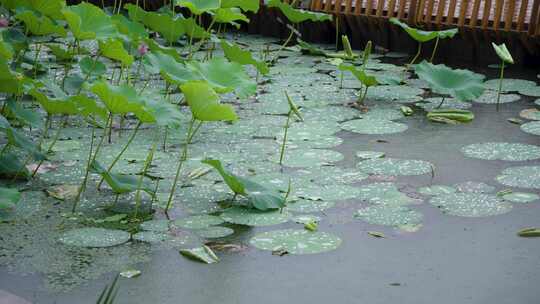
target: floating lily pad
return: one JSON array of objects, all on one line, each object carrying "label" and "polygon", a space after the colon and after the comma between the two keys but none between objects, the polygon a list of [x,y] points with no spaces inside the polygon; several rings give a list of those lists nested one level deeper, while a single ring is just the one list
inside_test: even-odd
[{"label": "floating lily pad", "polygon": [[142,230],[149,231],[164,232],[169,230],[169,220],[149,220],[151,221],[146,221],[142,223],[141,223],[140,227]]},{"label": "floating lily pad", "polygon": [[335,206],[335,203],[333,202],[318,200],[313,200],[301,199],[287,203],[287,210],[289,211],[303,213],[309,213],[320,212]]},{"label": "floating lily pad", "polygon": [[[517,79],[505,78],[503,80],[501,92],[516,92],[522,89],[536,86],[535,82],[521,79]],[[494,91],[498,91],[499,85],[499,79],[492,79],[485,82],[484,85],[487,88]]]},{"label": "floating lily pad", "polygon": [[468,157],[489,160],[520,161],[532,160],[540,158],[540,147],[533,145],[517,143],[495,142],[488,142],[484,143],[472,144],[464,147],[460,150]]},{"label": "floating lily pad", "polygon": [[358,194],[358,188],[346,185],[322,185],[310,184],[293,190],[295,195],[300,198],[311,200],[335,201],[342,200],[350,199],[356,197]]},{"label": "floating lily pad", "polygon": [[518,166],[508,168],[502,171],[501,175],[497,175],[496,179],[498,182],[507,186],[523,188],[529,188],[540,189],[540,166]]},{"label": "floating lily pad", "polygon": [[529,122],[521,125],[520,128],[523,131],[530,134],[535,135],[540,135],[540,121],[532,121],[534,122]]},{"label": "floating lily pad", "polygon": [[385,153],[384,152],[376,151],[357,151],[355,154],[357,158],[366,159],[381,158],[385,157]]},{"label": "floating lily pad", "polygon": [[424,195],[433,196],[449,194],[454,193],[458,190],[453,187],[444,185],[432,185],[430,186],[422,187],[418,189],[419,193]]},{"label": "floating lily pad", "polygon": [[536,99],[538,100],[535,100],[534,104],[535,102],[535,105],[540,106],[540,99]]},{"label": "floating lily pad", "polygon": [[[487,90],[478,98],[473,100],[473,102],[477,103],[490,104],[496,104],[497,102],[497,91]],[[501,94],[499,103],[508,103],[515,102],[519,100],[522,97],[516,94]]]},{"label": "floating lily pad", "polygon": [[376,106],[370,107],[368,111],[361,114],[362,119],[385,120],[395,120],[400,119],[405,117],[401,111],[398,106],[391,104],[393,105],[387,106],[378,105]]},{"label": "floating lily pad", "polygon": [[211,264],[219,262],[219,259],[212,250],[208,247],[204,245],[203,246],[194,248],[186,249],[181,249],[179,253],[186,257],[202,263]]},{"label": "floating lily pad", "polygon": [[254,209],[250,209],[241,207],[233,207],[226,210],[222,213],[221,217],[224,221],[235,224],[250,226],[267,226],[280,224],[289,221],[290,216],[287,212],[278,210],[272,211],[262,211]]},{"label": "floating lily pad", "polygon": [[198,235],[203,238],[209,239],[214,238],[222,238],[233,234],[234,230],[230,228],[225,227],[221,227],[217,226],[219,227],[210,227],[202,229],[195,230],[194,232]]},{"label": "floating lily pad", "polygon": [[299,215],[292,218],[292,219],[295,223],[306,224],[313,222],[320,222],[321,218],[319,216],[311,215]]},{"label": "floating lily pad", "polygon": [[464,182],[463,182],[455,184],[454,186],[459,192],[472,193],[490,193],[495,191],[495,187],[482,182],[468,181]]},{"label": "floating lily pad", "polygon": [[422,214],[407,207],[401,206],[378,205],[374,206],[371,206],[358,210],[354,216],[368,223],[373,224],[390,226],[416,225],[421,223],[423,218]]},{"label": "floating lily pad", "polygon": [[540,196],[534,193],[516,192],[511,192],[513,193],[506,194],[502,196],[503,199],[514,203],[529,203],[537,200],[540,199]]},{"label": "floating lily pad", "polygon": [[397,187],[394,183],[386,182],[382,183],[374,183],[363,186],[359,188],[359,194],[357,198],[363,201],[367,201],[371,203],[383,205],[390,205],[394,206],[411,204],[417,201],[409,197],[405,194],[399,191]]},{"label": "floating lily pad", "polygon": [[292,254],[312,254],[325,252],[335,250],[341,243],[341,239],[331,234],[323,232],[313,232],[305,230],[286,229],[284,230],[278,230],[261,233],[257,235],[250,240],[250,244],[261,250],[275,251],[280,250]]},{"label": "floating lily pad", "polygon": [[422,98],[418,95],[421,95],[425,92],[421,89],[417,88],[403,85],[385,85],[383,86],[377,86],[372,88],[368,90],[367,97],[368,100],[373,100],[390,102],[407,103],[419,102]]},{"label": "floating lily pad", "polygon": [[[286,144],[287,149],[303,149],[314,148],[318,149],[325,148],[332,148],[340,145],[343,143],[343,139],[335,136],[316,135],[304,140],[288,140]],[[281,135],[277,137],[277,142],[281,145],[283,140]]]},{"label": "floating lily pad", "polygon": [[536,109],[537,108],[534,108],[530,109],[525,109],[521,111],[519,115],[523,118],[531,120],[540,120],[540,110]]},{"label": "floating lily pad", "polygon": [[341,128],[348,131],[361,134],[374,135],[390,134],[404,132],[409,127],[403,123],[399,123],[388,120],[368,119],[358,119],[356,120],[351,120],[341,124]]},{"label": "floating lily pad", "polygon": [[425,111],[429,112],[440,107],[438,106],[441,105],[440,109],[468,109],[472,107],[471,103],[462,101],[452,98],[446,98],[441,106],[442,98],[440,97],[429,98],[425,99],[421,102],[414,104],[417,106],[424,109]]},{"label": "floating lily pad", "polygon": [[317,169],[312,169],[314,170],[307,169],[296,171],[297,175],[308,177],[315,183],[323,185],[340,184],[350,184],[357,183],[368,178],[368,175],[364,173],[354,169],[345,169],[338,167],[328,167],[323,170]]},{"label": "floating lily pad", "polygon": [[172,222],[175,226],[184,228],[189,229],[198,229],[209,228],[207,227],[218,225],[223,223],[223,221],[220,217],[216,216],[208,215],[194,215],[184,218],[178,219]]},{"label": "floating lily pad", "polygon": [[[294,149],[286,150],[283,161],[283,165],[289,167],[304,168],[324,165],[329,164],[343,160],[344,156],[340,153],[336,151],[331,150],[317,149]],[[270,159],[275,162],[279,162],[279,155],[276,155]]]},{"label": "floating lily pad", "polygon": [[322,108],[316,108],[308,109],[303,112],[303,117],[306,122],[311,122],[311,125],[324,123],[329,122],[339,122],[359,117],[360,113],[349,108],[334,106]]},{"label": "floating lily pad", "polygon": [[62,236],[59,240],[66,245],[80,247],[88,247],[92,248],[99,247],[110,247],[126,243],[130,238],[130,234],[125,231],[90,227],[88,228],[81,228],[72,230],[65,233]]},{"label": "floating lily pad", "polygon": [[540,86],[532,86],[528,87],[520,88],[518,92],[523,95],[536,97],[540,97]]},{"label": "floating lily pad", "polygon": [[371,174],[391,176],[406,175],[404,176],[413,175],[421,175],[431,173],[434,167],[431,163],[421,160],[412,160],[392,158],[376,158],[374,159],[365,160],[358,163],[357,168],[364,172]]},{"label": "floating lily pad", "polygon": [[504,201],[495,195],[478,193],[453,193],[443,195],[435,196],[430,200],[430,204],[440,208],[443,213],[457,216],[470,217],[481,217],[497,215],[507,213],[512,209],[512,205],[509,203]]}]

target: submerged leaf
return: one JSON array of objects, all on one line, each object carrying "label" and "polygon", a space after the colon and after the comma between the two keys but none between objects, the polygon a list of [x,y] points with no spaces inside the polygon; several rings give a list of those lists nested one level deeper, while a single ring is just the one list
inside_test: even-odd
[{"label": "submerged leaf", "polygon": [[20,193],[17,189],[11,188],[0,187],[0,210],[7,209],[11,209],[15,207],[15,206],[19,201],[21,197]]}]

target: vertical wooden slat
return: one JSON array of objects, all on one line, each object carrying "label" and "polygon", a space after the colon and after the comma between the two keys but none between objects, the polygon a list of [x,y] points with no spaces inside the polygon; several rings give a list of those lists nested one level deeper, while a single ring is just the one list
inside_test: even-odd
[{"label": "vertical wooden slat", "polygon": [[408,0],[399,0],[399,6],[397,18],[400,19],[404,18],[405,13],[405,9],[407,1]]},{"label": "vertical wooden slat", "polygon": [[507,5],[505,15],[505,28],[504,26],[505,31],[509,31],[512,29],[514,13],[515,9],[516,0],[509,0],[511,1],[507,1]]},{"label": "vertical wooden slat", "polygon": [[356,0],[355,2],[355,6],[354,15],[361,15],[361,11],[363,2],[365,0]]},{"label": "vertical wooden slat", "polygon": [[[334,13],[337,15],[334,17],[339,18],[338,14],[340,13],[342,8],[342,4],[344,0],[333,0],[334,2]],[[333,1],[331,0],[326,0],[329,1]]]},{"label": "vertical wooden slat", "polygon": [[524,30],[524,27],[525,19],[528,7],[528,0],[521,0],[521,5],[520,12],[518,18],[516,30],[520,32]]},{"label": "vertical wooden slat", "polygon": [[416,10],[416,14],[415,23],[422,22],[424,22],[423,21],[425,14],[425,1],[427,0],[419,0],[417,6]]},{"label": "vertical wooden slat", "polygon": [[478,19],[479,11],[482,0],[475,0],[473,6],[473,8],[469,23],[469,27],[473,27],[477,26],[479,20]]},{"label": "vertical wooden slat", "polygon": [[442,19],[444,12],[444,11],[446,4],[446,0],[441,0],[439,1],[438,2],[438,9],[437,16],[435,22],[439,27],[441,24]]},{"label": "vertical wooden slat", "polygon": [[531,18],[529,22],[528,34],[531,36],[535,34],[536,28],[538,23],[540,23],[538,19],[538,15],[540,3],[540,0],[534,0],[534,1],[531,12]]},{"label": "vertical wooden slat", "polygon": [[395,0],[390,0],[388,4],[387,11],[386,17],[390,18],[394,17],[395,13]]},{"label": "vertical wooden slat", "polygon": [[451,0],[449,6],[446,22],[446,24],[454,24],[454,17],[456,5],[456,0]]},{"label": "vertical wooden slat", "polygon": [[429,0],[427,5],[427,9],[425,19],[424,17],[424,22],[428,23],[432,23],[433,21],[433,12],[435,0]]},{"label": "vertical wooden slat", "polygon": [[366,11],[365,10],[365,15],[368,16],[372,15],[372,4],[373,0],[367,0]]},{"label": "vertical wooden slat", "polygon": [[458,21],[458,26],[462,28],[465,22],[466,16],[468,10],[469,0],[462,0],[460,10]]},{"label": "vertical wooden slat", "polygon": [[[497,31],[500,25],[500,22],[503,8],[504,4],[504,0],[496,0],[495,9],[495,14],[493,18],[493,28]],[[511,0],[509,1],[513,1],[515,0]]]},{"label": "vertical wooden slat", "polygon": [[487,29],[487,26],[488,28],[491,12],[491,8],[492,0],[485,0],[484,3],[484,7],[482,24],[481,26],[483,30]]},{"label": "vertical wooden slat", "polygon": [[352,0],[346,0],[345,9],[345,14],[350,14],[351,12],[352,4]]},{"label": "vertical wooden slat", "polygon": [[376,17],[381,17],[383,12],[385,2],[387,1],[384,0],[378,0],[377,8],[376,13]]},{"label": "vertical wooden slat", "polygon": [[409,6],[407,20],[409,24],[414,23],[415,23],[416,19],[417,11],[418,0],[410,0],[410,4]]}]

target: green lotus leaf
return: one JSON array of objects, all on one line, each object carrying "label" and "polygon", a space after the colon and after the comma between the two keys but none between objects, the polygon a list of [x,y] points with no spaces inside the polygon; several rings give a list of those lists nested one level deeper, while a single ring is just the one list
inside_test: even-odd
[{"label": "green lotus leaf", "polygon": [[178,18],[174,18],[167,14],[162,14],[154,12],[148,12],[137,6],[132,4],[127,4],[125,7],[128,11],[129,16],[131,20],[142,23],[153,31],[157,32],[170,43],[178,41],[182,36],[186,34],[186,30],[183,19]]},{"label": "green lotus leaf", "polygon": [[19,191],[17,189],[11,188],[0,187],[0,210],[7,209],[13,209],[20,199],[21,195]]},{"label": "green lotus leaf", "polygon": [[234,109],[231,105],[220,104],[219,97],[208,83],[204,81],[190,81],[180,86],[181,90],[183,93],[194,117],[195,118],[201,121],[233,121],[238,119]]},{"label": "green lotus leaf", "polygon": [[178,19],[182,22],[180,22],[184,28],[187,36],[198,39],[206,38],[210,38],[210,34],[202,27],[198,25],[197,21],[193,18],[186,18],[182,19]]},{"label": "green lotus leaf", "polygon": [[223,167],[220,161],[215,159],[206,159],[201,162],[211,166],[217,170],[231,190],[236,194],[243,195],[248,199],[248,203],[254,208],[263,211],[283,208],[286,203],[286,198],[273,188],[268,188],[263,185],[243,177],[237,176],[225,169]]},{"label": "green lotus leaf", "polygon": [[512,56],[504,43],[498,45],[494,43],[492,43],[492,46],[499,57],[502,60],[507,63],[513,64],[514,62]]},{"label": "green lotus leaf", "polygon": [[14,50],[11,44],[4,41],[3,42],[3,38],[0,34],[0,56],[4,58],[6,60],[11,60],[13,57]]},{"label": "green lotus leaf", "polygon": [[134,62],[134,57],[128,53],[123,44],[121,40],[117,39],[108,39],[103,41],[101,40],[98,41],[100,52],[101,55],[107,58],[121,62],[125,66],[129,66]]},{"label": "green lotus leaf", "polygon": [[249,21],[248,17],[241,12],[239,8],[221,8],[217,10],[216,9],[215,17],[215,21],[219,23],[228,23],[233,25],[237,28],[240,28],[240,24],[239,24],[235,21],[243,21],[247,23],[249,23]]},{"label": "green lotus leaf", "polygon": [[233,62],[236,62],[243,65],[252,65],[257,68],[257,69],[261,74],[266,75],[269,71],[267,64],[263,61],[259,61],[255,60],[250,52],[246,50],[242,50],[237,44],[221,39],[221,46],[224,52],[225,56],[228,59]]},{"label": "green lotus leaf", "polygon": [[127,231],[92,227],[87,227],[85,228],[75,229],[65,232],[59,240],[62,243],[66,245],[78,247],[99,248],[110,247],[120,245],[129,241],[130,239],[130,235]]},{"label": "green lotus leaf", "polygon": [[37,128],[41,128],[43,124],[42,116],[38,112],[33,109],[29,109],[23,106],[22,102],[19,102],[12,98],[10,98],[4,101],[4,105],[5,113],[9,113],[9,116],[13,117],[23,124],[32,127]]},{"label": "green lotus leaf", "polygon": [[176,48],[163,46],[158,43],[153,39],[149,38],[150,39],[145,39],[144,41],[148,46],[150,52],[157,52],[165,54],[170,56],[175,60],[179,62],[183,62],[183,60]]},{"label": "green lotus leaf", "polygon": [[255,81],[251,80],[244,70],[241,64],[234,62],[230,62],[221,57],[216,57],[206,62],[193,61],[188,64],[194,70],[198,72],[202,78],[212,85],[218,91],[222,88],[227,88],[235,91],[236,95],[241,98],[244,98],[254,94],[256,90],[257,85]]},{"label": "green lotus leaf", "polygon": [[2,39],[4,42],[10,45],[14,53],[17,53],[27,49],[29,45],[28,40],[29,40],[26,36],[20,29],[12,27],[11,27],[6,30],[1,31]]},{"label": "green lotus leaf", "polygon": [[160,126],[166,126],[175,128],[179,126],[184,119],[184,115],[180,111],[178,107],[170,103],[157,93],[148,92],[148,93],[144,95],[142,99],[143,105],[143,109],[135,114],[140,121],[146,123],[155,123]]},{"label": "green lotus leaf", "polygon": [[63,26],[59,25],[48,17],[43,15],[38,17],[35,13],[29,10],[26,10],[15,15],[15,19],[22,21],[25,25],[27,33],[38,36],[42,36],[54,34],[64,37],[66,36],[66,31]]},{"label": "green lotus leaf", "polygon": [[133,87],[126,85],[115,86],[103,81],[98,81],[91,86],[91,91],[99,97],[109,112],[116,114],[136,113],[142,111],[142,106],[144,103]]},{"label": "green lotus leaf", "polygon": [[470,111],[466,110],[454,109],[436,109],[431,111],[427,113],[427,118],[433,121],[440,122],[444,122],[444,120],[448,120],[456,122],[471,122],[474,118],[474,114]]},{"label": "green lotus leaf", "polygon": [[21,94],[23,90],[24,84],[29,82],[30,80],[26,79],[23,75],[13,73],[9,67],[7,62],[4,58],[0,58],[0,92],[6,93],[10,93],[16,95]]},{"label": "green lotus leaf", "polygon": [[219,0],[175,0],[175,5],[182,7],[188,8],[191,12],[192,13],[196,15],[201,15],[202,13],[214,11],[221,7],[221,1]]},{"label": "green lotus leaf", "polygon": [[294,23],[298,23],[303,22],[309,20],[315,22],[332,21],[332,15],[329,14],[313,12],[300,9],[296,9],[285,3],[278,0],[271,0],[267,3],[267,7],[272,8],[278,8],[287,18],[290,22]]},{"label": "green lotus leaf", "polygon": [[131,40],[136,41],[148,38],[149,34],[143,24],[137,21],[131,20],[122,15],[118,14],[111,17],[112,22],[115,24],[121,34],[128,36]]},{"label": "green lotus leaf", "polygon": [[18,156],[10,152],[6,152],[0,155],[0,177],[7,178],[14,178],[15,176],[20,177],[28,178],[31,174],[25,166],[23,162],[18,158]]},{"label": "green lotus leaf", "polygon": [[69,6],[61,11],[65,18],[69,27],[75,38],[79,40],[102,39],[112,38],[118,36],[117,28],[108,15],[98,7],[87,2],[82,3],[74,6]]},{"label": "green lotus leaf", "polygon": [[219,262],[219,259],[212,250],[208,247],[204,245],[203,246],[194,248],[185,249],[181,249],[179,252],[184,256],[195,261],[201,262],[202,263],[211,264]]},{"label": "green lotus leaf", "polygon": [[103,63],[98,60],[93,59],[89,56],[86,56],[79,61],[79,66],[83,74],[89,77],[93,76],[96,77],[100,76],[106,73],[107,69],[107,67]]},{"label": "green lotus leaf", "polygon": [[[91,164],[90,167],[91,172],[96,173],[102,176],[105,181],[111,188],[114,193],[118,194],[122,194],[131,192],[136,191],[139,187],[139,177],[121,174],[112,173],[107,170],[101,166],[98,162],[94,160]],[[140,189],[148,193],[149,195],[154,196],[154,193],[151,185],[143,182]]]},{"label": "green lotus leaf", "polygon": [[39,147],[35,144],[28,138],[13,128],[8,128],[4,130],[9,144],[29,153],[36,160],[45,160],[46,156],[42,153],[40,151]]},{"label": "green lotus leaf", "polygon": [[42,14],[57,20],[63,18],[61,11],[66,5],[66,0],[49,0],[45,1],[41,0],[1,0],[0,2],[4,7],[12,10],[27,9],[32,9]]},{"label": "green lotus leaf", "polygon": [[415,71],[419,78],[428,82],[431,89],[435,92],[441,94],[448,94],[461,101],[467,101],[475,99],[481,96],[485,89],[483,83],[484,76],[464,69],[452,69],[442,64],[434,65],[424,60],[423,62],[415,66]]},{"label": "green lotus leaf", "polygon": [[66,49],[65,49],[59,45],[53,44],[47,44],[47,47],[51,50],[52,54],[56,57],[56,60],[60,62],[63,61],[69,61],[73,59],[74,55],[73,53]]},{"label": "green lotus leaf", "polygon": [[421,43],[429,41],[436,38],[442,39],[454,37],[458,32],[457,28],[439,31],[426,31],[413,28],[396,18],[391,18],[390,21],[392,23],[399,26],[409,34],[412,38]]},{"label": "green lotus leaf", "polygon": [[348,65],[341,63],[338,67],[339,70],[344,71],[348,71],[352,73],[362,84],[368,87],[374,86],[379,84],[376,77],[374,76],[369,75],[362,69],[358,69],[354,66],[352,65]]},{"label": "green lotus leaf", "polygon": [[221,3],[221,7],[224,8],[228,8],[237,7],[245,11],[258,12],[259,8],[259,0],[222,0]]}]

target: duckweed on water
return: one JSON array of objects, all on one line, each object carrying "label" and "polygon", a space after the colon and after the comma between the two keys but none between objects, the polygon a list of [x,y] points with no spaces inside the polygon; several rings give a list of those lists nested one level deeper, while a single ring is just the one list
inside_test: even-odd
[{"label": "duckweed on water", "polygon": [[433,172],[434,166],[429,162],[421,160],[411,160],[392,158],[376,158],[359,162],[357,166],[361,171],[372,174],[392,176],[405,175],[421,175]]},{"label": "duckweed on water", "polygon": [[472,144],[462,148],[461,150],[466,156],[474,158],[490,160],[519,161],[532,160],[540,158],[540,147],[533,145],[517,143],[493,142],[488,142],[484,143]]}]

